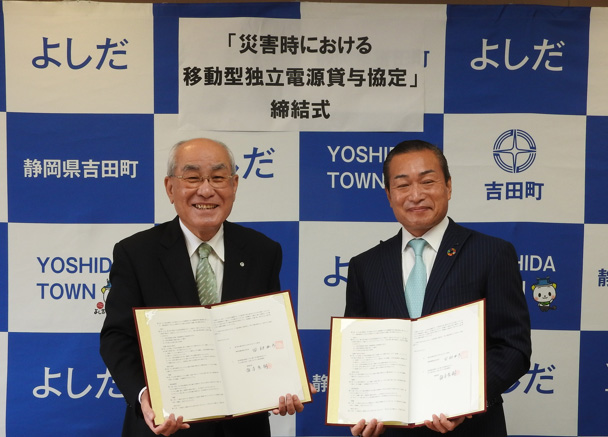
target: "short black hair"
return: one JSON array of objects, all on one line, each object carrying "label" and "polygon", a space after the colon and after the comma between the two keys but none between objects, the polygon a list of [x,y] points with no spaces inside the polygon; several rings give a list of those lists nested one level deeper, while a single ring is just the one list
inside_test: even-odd
[{"label": "short black hair", "polygon": [[406,153],[425,150],[430,150],[435,154],[439,162],[444,175],[446,184],[451,178],[447,161],[441,149],[440,149],[435,145],[425,141],[416,139],[418,140],[409,140],[403,141],[398,144],[390,151],[385,160],[383,166],[383,172],[385,187],[389,190],[389,165],[393,158],[395,156]]}]

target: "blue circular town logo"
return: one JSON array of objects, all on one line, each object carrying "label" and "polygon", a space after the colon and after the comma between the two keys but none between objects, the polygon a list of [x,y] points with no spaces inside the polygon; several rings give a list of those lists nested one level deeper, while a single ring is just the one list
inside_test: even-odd
[{"label": "blue circular town logo", "polygon": [[527,132],[517,129],[513,129],[505,132],[499,136],[494,144],[493,151],[493,156],[496,163],[501,169],[509,173],[520,173],[530,168],[534,161],[536,156],[536,145],[533,139]]}]

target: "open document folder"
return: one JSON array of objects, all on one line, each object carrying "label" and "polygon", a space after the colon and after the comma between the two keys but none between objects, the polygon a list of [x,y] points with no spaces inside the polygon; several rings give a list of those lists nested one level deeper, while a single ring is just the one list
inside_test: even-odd
[{"label": "open document folder", "polygon": [[331,333],[330,361],[326,423],[336,425],[353,425],[362,419],[369,421],[374,418],[390,426],[421,426],[435,414],[445,414],[448,418],[484,412],[486,407],[485,364],[485,299],[469,304],[415,319],[332,318]]},{"label": "open document folder", "polygon": [[135,308],[134,312],[147,384],[157,424],[161,423],[172,413],[188,422],[222,418],[270,410],[278,406],[279,397],[288,393],[295,394],[305,403],[312,401],[289,291],[284,291],[205,307]]}]

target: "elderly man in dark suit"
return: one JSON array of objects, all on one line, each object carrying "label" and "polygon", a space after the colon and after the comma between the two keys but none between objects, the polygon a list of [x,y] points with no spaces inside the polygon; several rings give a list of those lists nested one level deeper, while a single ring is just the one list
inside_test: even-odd
[{"label": "elderly man in dark suit", "polygon": [[[355,257],[350,261],[347,284],[345,317],[414,318],[468,303],[482,298],[486,299],[487,412],[466,418],[448,419],[440,412],[425,422],[426,426],[412,429],[388,428],[375,419],[366,424],[364,419],[350,429],[352,434],[368,437],[384,433],[388,436],[430,436],[448,432],[455,436],[478,437],[503,437],[507,435],[501,394],[529,370],[531,352],[530,321],[527,305],[522,289],[522,282],[515,250],[510,243],[460,226],[447,217],[448,203],[451,197],[452,183],[447,162],[441,150],[432,144],[417,140],[400,142],[388,155],[384,164],[385,190],[391,207],[402,228],[396,236]],[[412,240],[421,240],[423,266],[426,270],[426,286],[416,304],[416,298],[410,294],[408,278],[416,263]]]},{"label": "elderly man in dark suit", "polygon": [[[123,436],[171,435],[176,432],[180,436],[240,437],[245,435],[270,436],[270,427],[267,412],[222,421],[187,424],[172,414],[159,426],[154,425],[154,415],[145,383],[132,311],[132,307],[177,306],[192,306],[201,304],[200,292],[195,279],[199,259],[198,246],[206,242],[211,248],[208,260],[215,275],[215,302],[243,298],[280,290],[279,277],[283,254],[280,245],[258,232],[227,221],[235,199],[238,183],[233,156],[227,146],[212,140],[200,138],[177,143],[171,150],[165,182],[166,192],[177,213],[176,219],[134,235],[116,244],[110,278],[112,289],[107,300],[107,316],[101,332],[101,354],[128,405],[123,426]],[[279,399],[275,414],[293,414],[304,409],[301,400],[288,394]]]}]

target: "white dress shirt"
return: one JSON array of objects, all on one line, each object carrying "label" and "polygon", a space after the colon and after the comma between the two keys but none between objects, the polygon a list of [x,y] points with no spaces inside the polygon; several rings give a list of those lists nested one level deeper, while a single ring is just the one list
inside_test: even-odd
[{"label": "white dress shirt", "polygon": [[407,279],[415,263],[415,256],[413,248],[407,245],[411,239],[422,238],[428,243],[424,246],[422,257],[427,271],[427,283],[440,245],[450,220],[446,216],[443,220],[420,237],[415,237],[408,232],[404,227],[402,230],[402,263],[403,281],[404,287],[407,282]]},{"label": "white dress shirt", "polygon": [[[217,233],[208,241],[206,241],[213,249],[210,253],[208,259],[216,277],[216,282],[218,289],[218,297],[221,302],[221,300],[223,281],[224,261],[224,236],[223,223]],[[196,271],[199,259],[198,250],[199,245],[203,242],[186,227],[180,219],[180,226],[184,235],[194,277],[196,278]]]}]

